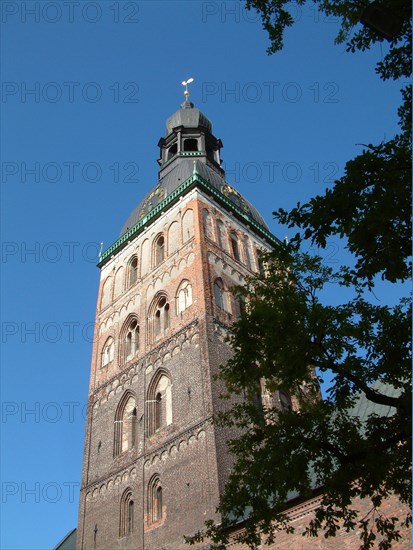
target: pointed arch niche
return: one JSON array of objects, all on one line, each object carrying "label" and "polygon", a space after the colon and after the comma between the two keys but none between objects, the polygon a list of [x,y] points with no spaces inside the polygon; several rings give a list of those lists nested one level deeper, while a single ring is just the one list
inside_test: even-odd
[{"label": "pointed arch niche", "polygon": [[115,414],[114,427],[114,457],[118,456],[134,447],[136,443],[137,416],[136,405],[136,398],[133,392],[127,391],[122,397],[119,403]]},{"label": "pointed arch niche", "polygon": [[222,310],[230,313],[230,304],[229,295],[227,291],[221,278],[217,278],[214,282],[214,293],[215,305]]},{"label": "pointed arch niche", "polygon": [[147,524],[152,525],[157,523],[161,521],[164,515],[163,494],[162,483],[161,485],[159,474],[154,474],[151,478],[148,484],[147,513]]},{"label": "pointed arch niche", "polygon": [[153,300],[148,312],[149,328],[148,335],[149,339],[149,343],[153,343],[163,337],[168,331],[170,324],[170,308],[168,299],[165,293],[159,293]]},{"label": "pointed arch niche", "polygon": [[102,286],[100,308],[103,309],[108,306],[111,302],[112,286],[112,277],[110,276],[108,277],[107,277]]},{"label": "pointed arch niche", "polygon": [[202,212],[203,219],[203,223],[204,235],[211,240],[214,241],[214,237],[213,222],[212,216],[206,208],[204,208]]},{"label": "pointed arch niche", "polygon": [[183,280],[178,288],[176,296],[176,310],[178,315],[182,313],[186,309],[192,305],[192,287],[191,283],[187,280]]},{"label": "pointed arch niche", "polygon": [[172,423],[172,384],[170,375],[165,369],[160,369],[155,374],[149,386],[147,394],[147,417],[148,421],[147,430],[149,436]]},{"label": "pointed arch niche", "polygon": [[134,504],[132,492],[131,488],[127,488],[122,495],[120,503],[120,519],[119,536],[123,537],[132,533],[134,529]]},{"label": "pointed arch niche", "polygon": [[135,284],[137,282],[138,278],[138,259],[137,255],[133,255],[130,259],[128,263],[127,278],[127,287],[129,288]]},{"label": "pointed arch niche", "polygon": [[189,210],[186,210],[182,218],[182,230],[183,244],[194,236],[194,219],[193,210],[191,209],[187,209]]},{"label": "pointed arch niche", "polygon": [[114,292],[113,290],[114,299],[118,298],[123,292],[124,286],[124,269],[121,265],[116,272],[114,282]]},{"label": "pointed arch niche", "polygon": [[167,242],[168,250],[168,254],[172,254],[178,250],[180,246],[179,229],[179,225],[177,221],[173,221],[169,227],[168,232],[168,244]]},{"label": "pointed arch niche", "polygon": [[165,240],[163,233],[161,233],[154,239],[153,246],[153,267],[156,267],[162,263],[166,257],[166,253],[165,246],[166,245]]},{"label": "pointed arch niche", "polygon": [[139,349],[139,325],[137,317],[134,315],[130,315],[127,319],[124,324],[121,333],[120,365],[132,360],[138,353]]},{"label": "pointed arch niche", "polygon": [[111,362],[113,361],[114,357],[114,340],[112,337],[108,337],[102,349],[101,358],[101,367],[105,367],[106,366]]}]

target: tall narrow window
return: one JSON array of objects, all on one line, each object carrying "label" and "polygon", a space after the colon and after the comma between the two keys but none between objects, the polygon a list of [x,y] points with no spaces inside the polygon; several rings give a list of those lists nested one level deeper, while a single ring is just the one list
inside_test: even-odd
[{"label": "tall narrow window", "polygon": [[280,390],[279,395],[280,407],[283,413],[284,412],[290,412],[292,409],[292,404],[290,396],[287,392],[281,391]]},{"label": "tall narrow window", "polygon": [[169,305],[170,304],[166,303],[163,305],[164,313],[164,331],[166,331],[169,327]]},{"label": "tall narrow window", "polygon": [[153,313],[152,314],[153,317],[152,322],[152,328],[153,340],[155,341],[164,336],[169,327],[169,304],[165,296],[161,296],[156,303],[154,308],[152,308]]},{"label": "tall narrow window", "polygon": [[170,147],[168,151],[168,160],[172,158],[173,156],[177,154],[177,145],[176,143]]},{"label": "tall narrow window", "polygon": [[165,371],[161,370],[156,374],[152,380],[148,390],[147,401],[148,435],[152,435],[156,431],[169,425],[172,423],[172,386],[170,377]]},{"label": "tall narrow window", "polygon": [[136,420],[137,416],[136,407],[136,401],[134,395],[130,392],[126,392],[119,403],[115,416],[114,427],[115,425],[114,436],[114,455],[115,457],[133,448],[136,444],[136,434],[137,424]]},{"label": "tall narrow window", "polygon": [[110,337],[106,342],[102,351],[101,364],[102,367],[106,366],[113,360],[114,356],[114,342],[113,338]]},{"label": "tall narrow window", "polygon": [[245,237],[244,240],[244,253],[246,265],[248,269],[252,270],[252,266],[250,250],[250,245],[248,237]]},{"label": "tall narrow window", "polygon": [[161,521],[163,517],[164,512],[163,497],[163,492],[161,483],[158,474],[155,474],[150,480],[148,486],[148,496],[147,503],[148,501],[147,520],[148,524],[151,525],[155,524]]},{"label": "tall narrow window", "polygon": [[214,236],[212,218],[210,214],[207,209],[203,209],[203,225],[204,233],[206,237],[212,240],[214,240]]},{"label": "tall narrow window", "polygon": [[238,242],[238,238],[235,232],[231,232],[230,239],[231,243],[232,253],[235,259],[239,261],[240,259],[239,246]]},{"label": "tall narrow window", "polygon": [[221,220],[217,220],[217,238],[218,244],[220,248],[226,251],[227,250],[225,232],[225,228],[224,224]]},{"label": "tall narrow window", "polygon": [[263,259],[263,253],[259,250],[257,250],[257,263],[259,272],[261,275],[265,275],[265,265]]},{"label": "tall narrow window", "polygon": [[224,288],[224,286],[221,279],[217,279],[214,284],[214,288],[215,302],[218,307],[223,310],[227,309],[226,308],[226,299]]},{"label": "tall narrow window", "polygon": [[136,407],[132,410],[131,417],[131,445],[133,448],[136,444],[136,440],[137,420],[137,412]]},{"label": "tall narrow window", "polygon": [[127,328],[125,333],[124,354],[124,360],[128,361],[135,357],[138,352],[139,348],[139,327],[138,323],[136,319],[132,319],[129,324]]},{"label": "tall narrow window", "polygon": [[159,235],[155,242],[154,256],[154,260],[155,258],[154,265],[155,267],[159,265],[165,258],[165,240],[163,236],[164,235]]},{"label": "tall narrow window", "polygon": [[120,513],[119,536],[123,537],[133,533],[134,529],[134,503],[132,495],[132,490],[128,487],[124,492],[121,498],[120,503]]},{"label": "tall narrow window", "polygon": [[177,314],[179,314],[192,305],[192,287],[189,281],[183,281],[180,286],[178,290],[176,298]]},{"label": "tall narrow window", "polygon": [[129,286],[131,286],[135,284],[137,280],[138,276],[138,259],[135,257],[133,257],[129,265]]},{"label": "tall narrow window", "polygon": [[127,524],[128,533],[132,533],[133,531],[133,525],[134,513],[133,515],[134,509],[134,503],[132,499],[128,504],[128,526]]},{"label": "tall narrow window", "polygon": [[263,422],[265,418],[264,401],[263,399],[264,395],[264,389],[261,379],[256,385],[255,393],[252,397],[251,402],[253,406],[254,410],[254,415],[255,425],[259,425]]},{"label": "tall narrow window", "polygon": [[155,521],[158,521],[162,519],[162,488],[159,484],[156,489],[155,500]]},{"label": "tall narrow window", "polygon": [[157,430],[162,427],[162,397],[161,393],[157,393],[155,400],[155,430]]},{"label": "tall narrow window", "polygon": [[241,317],[246,311],[245,301],[243,296],[239,296],[239,295],[235,297],[235,301],[236,313],[237,317]]}]

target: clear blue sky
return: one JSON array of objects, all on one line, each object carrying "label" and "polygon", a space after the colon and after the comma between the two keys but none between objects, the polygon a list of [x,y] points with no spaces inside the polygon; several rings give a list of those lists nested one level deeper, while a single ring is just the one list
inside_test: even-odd
[{"label": "clear blue sky", "polygon": [[[2,1],[1,45],[2,291],[2,466],[2,550],[51,549],[77,522],[77,516],[92,333],[98,285],[97,251],[102,240],[107,248],[114,241],[133,207],[157,181],[157,142],[165,133],[165,120],[178,108],[183,98],[181,80],[194,76],[191,99],[212,121],[214,133],[224,141],[223,155],[228,178],[261,212],[274,234],[283,239],[285,232],[272,221],[272,211],[279,207],[289,208],[324,190],[343,170],[344,162],[361,150],[360,143],[376,143],[392,135],[396,127],[395,109],[399,100],[398,84],[380,82],[372,67],[384,55],[379,44],[365,54],[349,54],[333,43],[338,24],[316,14],[310,6],[293,10],[300,22],[287,33],[283,52],[267,57],[267,37],[253,12],[244,12],[241,2],[112,1],[92,2],[83,1],[71,3]],[[331,242],[325,261],[338,261],[343,251],[340,243]]]}]

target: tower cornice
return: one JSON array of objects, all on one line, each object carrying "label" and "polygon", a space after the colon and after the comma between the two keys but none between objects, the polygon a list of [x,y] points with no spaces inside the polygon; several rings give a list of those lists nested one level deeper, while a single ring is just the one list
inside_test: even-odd
[{"label": "tower cornice", "polygon": [[182,197],[195,188],[200,188],[233,214],[236,218],[245,223],[272,246],[281,244],[280,240],[239,207],[224,194],[206,180],[199,173],[195,172],[190,176],[156,206],[152,209],[140,220],[100,255],[100,260],[97,266],[101,269],[115,255],[125,247],[151,223],[159,217]]}]

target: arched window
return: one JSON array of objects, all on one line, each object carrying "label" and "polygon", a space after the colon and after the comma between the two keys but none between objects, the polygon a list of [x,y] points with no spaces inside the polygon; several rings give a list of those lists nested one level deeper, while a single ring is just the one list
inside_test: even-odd
[{"label": "arched window", "polygon": [[185,139],[184,144],[184,151],[198,151],[198,143],[197,139],[191,139]]},{"label": "arched window", "polygon": [[226,251],[227,250],[226,241],[225,228],[224,224],[221,220],[217,220],[217,236],[218,246],[222,249]]},{"label": "arched window", "polygon": [[243,296],[238,295],[236,296],[235,297],[235,303],[236,313],[237,317],[241,317],[246,311],[245,300]]},{"label": "arched window", "polygon": [[238,238],[235,232],[231,232],[230,237],[231,246],[232,250],[232,253],[235,259],[239,261],[240,259],[239,246],[238,242]]},{"label": "arched window", "polygon": [[281,391],[279,393],[279,397],[280,407],[282,412],[288,412],[292,411],[292,404],[290,396],[287,392]]},{"label": "arched window", "polygon": [[165,371],[161,370],[154,377],[149,387],[147,401],[148,435],[150,436],[158,430],[171,424],[172,422],[172,386],[170,377]]},{"label": "arched window", "polygon": [[165,240],[163,235],[160,235],[156,238],[154,248],[154,267],[158,266],[165,258]]},{"label": "arched window", "polygon": [[224,287],[223,283],[221,279],[216,279],[215,283],[214,284],[214,288],[215,304],[221,309],[225,311],[228,311],[228,303],[227,294]]},{"label": "arched window", "polygon": [[181,313],[190,306],[192,305],[192,287],[188,280],[184,280],[181,284],[178,290],[176,298],[176,304],[177,314]]},{"label": "arched window", "polygon": [[165,296],[160,296],[155,304],[155,307],[152,307],[153,312],[152,327],[153,341],[155,341],[162,337],[167,331],[169,327],[169,304]]},{"label": "arched window", "polygon": [[133,285],[137,282],[138,276],[138,260],[136,256],[135,256],[130,260],[129,265],[129,276],[128,285],[129,287]]},{"label": "arched window", "polygon": [[138,322],[136,318],[132,318],[124,331],[124,362],[128,361],[132,359],[137,355],[139,348],[139,327]]},{"label": "arched window", "polygon": [[257,264],[259,272],[261,275],[265,275],[265,265],[263,259],[263,252],[257,249],[256,251],[257,259]]},{"label": "arched window", "polygon": [[168,160],[169,160],[174,156],[177,154],[177,145],[176,143],[170,147],[168,151]]},{"label": "arched window", "polygon": [[250,250],[250,245],[248,237],[245,236],[244,239],[244,253],[246,265],[248,269],[252,270],[252,266]]},{"label": "arched window", "polygon": [[133,532],[134,528],[134,503],[131,489],[129,488],[124,491],[124,492],[121,498],[120,505],[120,523],[119,536],[122,537],[128,535]]},{"label": "arched window", "polygon": [[114,356],[114,341],[112,337],[108,338],[103,348],[102,352],[101,361],[101,365],[102,367],[106,366],[113,360]]},{"label": "arched window", "polygon": [[162,520],[164,514],[163,505],[163,495],[162,486],[158,474],[155,474],[150,480],[148,486],[148,496],[147,503],[148,501],[147,521],[148,525],[156,524]]},{"label": "arched window", "polygon": [[130,392],[126,392],[119,403],[115,416],[114,445],[114,455],[115,457],[131,449],[135,446],[136,442],[137,417],[136,402],[134,395]]},{"label": "arched window", "polygon": [[207,209],[203,209],[203,223],[204,235],[208,238],[212,240],[214,240],[214,234],[213,229],[212,218],[210,214]]}]

